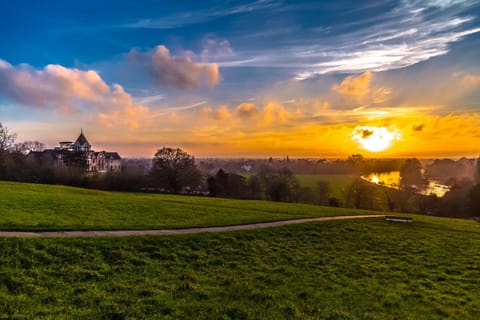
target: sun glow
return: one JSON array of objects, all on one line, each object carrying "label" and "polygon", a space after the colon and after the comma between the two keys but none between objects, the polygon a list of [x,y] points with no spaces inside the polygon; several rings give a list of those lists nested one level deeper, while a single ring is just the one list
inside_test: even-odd
[{"label": "sun glow", "polygon": [[379,184],[380,181],[378,176],[376,175],[375,175],[371,178],[371,182],[377,184]]},{"label": "sun glow", "polygon": [[391,147],[393,142],[397,141],[401,138],[401,134],[397,129],[393,128],[384,127],[368,126],[357,126],[354,130],[351,135],[353,141],[357,142],[361,148],[365,149],[372,152],[380,152],[385,150]]}]

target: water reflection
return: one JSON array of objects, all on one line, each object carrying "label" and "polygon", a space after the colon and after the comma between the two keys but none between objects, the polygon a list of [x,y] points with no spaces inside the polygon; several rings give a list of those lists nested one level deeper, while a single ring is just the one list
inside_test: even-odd
[{"label": "water reflection", "polygon": [[[392,171],[390,172],[376,173],[372,173],[368,175],[361,176],[362,179],[369,182],[381,185],[391,188],[398,189],[400,188],[400,171]],[[439,197],[443,197],[448,190],[449,192],[449,186],[440,184],[437,180],[429,180],[427,186],[417,189],[417,193],[425,195],[431,195],[433,194]]]}]

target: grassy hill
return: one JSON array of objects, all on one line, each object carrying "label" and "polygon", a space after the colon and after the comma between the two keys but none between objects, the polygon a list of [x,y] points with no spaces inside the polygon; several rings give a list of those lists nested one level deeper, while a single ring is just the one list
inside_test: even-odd
[{"label": "grassy hill", "polygon": [[322,222],[260,230],[162,237],[31,239],[0,239],[0,318],[13,319],[294,319],[477,319],[480,312],[480,227],[478,222],[415,216],[413,224],[395,224],[379,219]]},{"label": "grassy hill", "polygon": [[61,186],[6,182],[0,182],[0,230],[71,230],[180,228],[196,226],[218,226],[321,216],[363,214],[367,211],[345,209],[335,209],[319,206],[261,201],[250,201],[215,198],[169,195],[109,192]]},{"label": "grassy hill", "polygon": [[[480,224],[474,221],[410,215],[415,220],[410,224],[389,223],[382,219],[330,221],[265,229],[213,234],[111,238],[0,238],[0,319],[312,319],[477,319],[480,312]],[[174,196],[112,193],[64,187],[1,182],[0,187],[0,226],[20,229],[107,228],[182,227],[196,225],[217,225],[322,215],[352,214],[356,211],[291,204]]]}]

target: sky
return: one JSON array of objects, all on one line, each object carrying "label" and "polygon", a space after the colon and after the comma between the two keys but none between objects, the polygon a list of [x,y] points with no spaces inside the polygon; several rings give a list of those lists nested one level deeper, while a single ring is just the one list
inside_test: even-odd
[{"label": "sky", "polygon": [[0,1],[0,122],[18,134],[18,141],[39,140],[52,149],[60,141],[75,140],[82,129],[94,150],[118,151],[122,157],[150,157],[163,146],[178,147],[197,157],[341,157],[359,153],[367,157],[471,157],[480,154],[480,1],[474,0],[284,1],[280,0],[222,1],[47,1]]}]

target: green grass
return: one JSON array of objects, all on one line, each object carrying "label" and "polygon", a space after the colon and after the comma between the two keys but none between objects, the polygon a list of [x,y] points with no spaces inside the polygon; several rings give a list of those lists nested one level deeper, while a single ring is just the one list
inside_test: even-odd
[{"label": "green grass", "polygon": [[480,312],[480,224],[470,221],[415,216],[412,224],[397,224],[378,219],[322,222],[260,230],[164,237],[29,239],[0,239],[0,319],[442,319],[477,319]]},{"label": "green grass", "polygon": [[356,177],[355,175],[335,174],[315,175],[317,174],[298,174],[296,176],[301,186],[310,187],[314,193],[317,191],[317,185],[318,181],[324,181],[329,183],[330,189],[330,195],[339,199],[343,200],[345,190],[355,181]]},{"label": "green grass", "polygon": [[5,182],[0,182],[0,230],[88,230],[111,229],[144,229],[181,228],[197,226],[218,226],[322,216],[364,214],[369,212],[349,209],[333,209],[326,207],[287,203],[278,203],[263,201],[252,201],[199,197],[168,195],[109,192],[59,186]]}]

